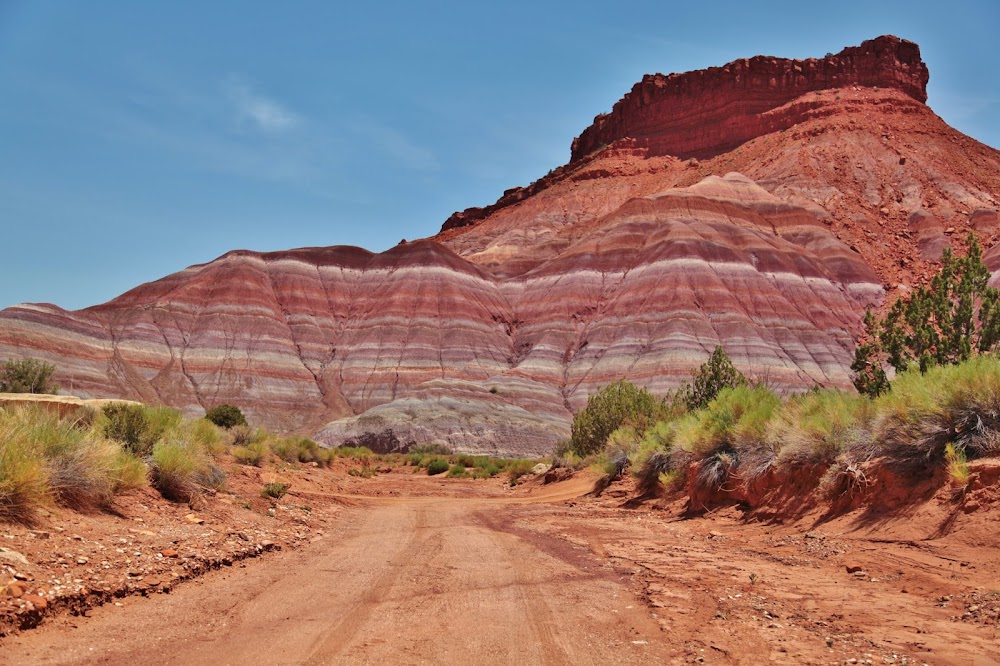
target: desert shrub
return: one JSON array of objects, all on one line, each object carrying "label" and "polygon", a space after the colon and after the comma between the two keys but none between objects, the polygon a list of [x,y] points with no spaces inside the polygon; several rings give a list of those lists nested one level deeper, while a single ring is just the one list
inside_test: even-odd
[{"label": "desert shrub", "polygon": [[768,435],[773,447],[778,448],[778,464],[794,466],[802,464],[829,463],[846,451],[871,445],[871,423],[874,413],[872,402],[863,396],[834,390],[815,390],[787,399],[778,411],[770,425]]},{"label": "desert shrub", "polygon": [[503,461],[503,467],[511,485],[516,485],[523,476],[529,473],[536,463],[534,461],[526,459],[509,459]]},{"label": "desert shrub", "polygon": [[182,414],[178,411],[172,408],[164,406],[149,407],[144,405],[142,408],[145,414],[148,423],[147,428],[147,438],[155,441],[170,433],[178,431],[182,426],[184,420]]},{"label": "desert shrub", "polygon": [[353,468],[347,471],[349,475],[362,478],[371,478],[375,476],[377,472],[366,462],[359,468]]},{"label": "desert shrub", "polygon": [[637,490],[640,497],[649,497],[655,495],[660,486],[662,478],[673,471],[671,455],[664,451],[655,451],[645,459],[636,475],[638,481]]},{"label": "desert shrub", "polygon": [[411,446],[407,452],[440,455],[449,456],[453,454],[452,449],[445,445],[440,443],[429,443]]},{"label": "desert shrub", "polygon": [[443,473],[449,470],[449,465],[446,460],[439,458],[435,458],[428,463],[427,468],[427,475],[435,475]]},{"label": "desert shrub", "polygon": [[0,519],[5,521],[27,523],[31,521],[35,509],[50,498],[48,476],[43,457],[39,454],[24,426],[0,410],[0,416],[7,416],[0,420],[0,506]]},{"label": "desert shrub", "polygon": [[228,429],[230,444],[235,447],[244,447],[250,444],[254,438],[254,431],[249,426],[243,425],[238,425]]},{"label": "desert shrub", "polygon": [[50,381],[55,371],[55,365],[33,358],[8,359],[0,368],[0,393],[16,393],[53,394],[58,392],[58,388]]},{"label": "desert shrub", "polygon": [[209,464],[202,450],[193,442],[175,437],[171,437],[160,441],[153,447],[151,472],[152,484],[165,498],[174,501],[188,502],[199,492],[198,475],[205,472]]},{"label": "desert shrub", "polygon": [[227,404],[222,404],[211,408],[206,413],[205,418],[217,426],[225,429],[229,429],[235,426],[244,426],[248,425],[245,417],[242,412],[238,407]]},{"label": "desert shrub", "polygon": [[468,468],[477,466],[477,457],[467,454],[459,454],[454,459],[455,463],[465,468]]},{"label": "desert shrub", "polygon": [[892,390],[875,401],[876,417],[875,433],[882,452],[893,464],[916,471],[936,466],[944,460],[947,445],[951,444],[970,460],[1000,454],[1000,360],[991,355],[979,355],[962,364],[935,366],[922,373],[916,368],[898,375],[892,383]]},{"label": "desert shrub", "polygon": [[225,442],[217,427],[213,423],[203,418],[192,421],[187,427],[187,432],[188,436],[210,454],[214,455],[218,455],[225,451]]},{"label": "desert shrub", "polygon": [[492,478],[496,476],[500,473],[500,468],[494,464],[487,464],[489,465],[475,467],[472,472],[472,477],[477,479],[486,478]]},{"label": "desert shrub", "polygon": [[79,510],[107,506],[116,492],[146,484],[146,468],[142,462],[121,448],[120,444],[102,437],[99,429],[91,430],[81,429],[74,418],[64,418],[40,408],[18,408],[10,410],[0,410],[0,520],[29,521],[36,506],[52,501]]},{"label": "desert shrub", "polygon": [[744,384],[736,387],[723,389],[705,408],[687,415],[676,424],[675,445],[693,454],[701,463],[698,481],[712,488],[720,488],[725,479],[719,482],[718,477],[726,477],[740,466],[746,482],[765,472],[774,463],[776,451],[767,437],[769,423],[782,402],[773,392],[763,386],[751,387]]},{"label": "desert shrub", "polygon": [[732,473],[739,466],[739,460],[735,451],[723,449],[707,456],[700,461],[696,478],[696,483],[701,487],[713,490],[722,489]]},{"label": "desert shrub", "polygon": [[913,366],[924,372],[934,366],[962,363],[976,354],[991,351],[1000,341],[1000,291],[987,285],[991,274],[983,260],[982,251],[974,234],[970,232],[966,240],[966,256],[958,257],[947,247],[942,254],[941,267],[928,285],[922,285],[910,295],[895,301],[883,319],[878,317],[869,309],[865,317],[865,332],[856,348],[852,369],[855,373],[855,387],[863,394],[877,396],[890,389],[885,367],[890,365],[898,374]]},{"label": "desert shrub", "polygon": [[232,456],[240,463],[246,465],[259,466],[266,461],[268,454],[268,448],[263,442],[255,442],[244,446],[237,446],[232,449]]},{"label": "desert shrub", "polygon": [[119,402],[113,402],[105,405],[102,410],[105,421],[103,428],[103,432],[106,437],[120,442],[125,449],[138,456],[146,456],[151,453],[156,441],[150,428],[150,421],[146,411],[142,405]]},{"label": "desert shrub", "polygon": [[966,461],[966,456],[963,450],[956,448],[954,444],[949,443],[945,448],[945,460],[949,476],[953,483],[960,485],[967,485],[970,475],[970,471]]},{"label": "desert shrub", "polygon": [[594,496],[599,496],[615,481],[621,478],[628,467],[630,463],[627,453],[622,450],[612,450],[607,453],[600,462],[599,466],[603,474],[597,480],[591,492]]},{"label": "desert shrub", "polygon": [[644,429],[656,421],[664,411],[664,405],[644,389],[639,388],[624,379],[616,383],[603,388],[589,398],[586,407],[574,416],[571,429],[571,449],[581,457],[596,453],[603,449],[611,433],[623,426],[628,425],[640,429]]},{"label": "desert shrub", "polygon": [[121,492],[131,489],[147,486],[149,469],[141,459],[124,450],[120,450],[117,454],[112,467],[113,489],[115,493]]},{"label": "desert shrub", "polygon": [[265,484],[261,494],[262,497],[277,499],[281,499],[288,491],[290,487],[288,484],[277,482],[270,482]]},{"label": "desert shrub", "polygon": [[721,346],[717,346],[707,361],[692,373],[692,382],[679,391],[679,397],[686,405],[689,410],[702,409],[715,399],[723,389],[739,387],[748,384],[745,376],[735,368],[731,360]]},{"label": "desert shrub", "polygon": [[299,445],[297,439],[293,438],[281,438],[270,442],[270,448],[272,452],[282,460],[286,462],[298,462],[299,458]]},{"label": "desert shrub", "polygon": [[708,455],[722,448],[727,448],[750,450],[765,446],[768,423],[780,404],[780,399],[767,388],[743,386],[723,389],[705,408],[689,414],[677,423],[674,440],[677,445],[697,455]]},{"label": "desert shrub", "polygon": [[426,454],[417,452],[416,454],[412,452],[404,454],[404,458],[405,462],[408,466],[419,467],[423,466],[425,460],[430,457]]},{"label": "desert shrub", "polygon": [[49,490],[54,498],[62,504],[77,509],[84,509],[107,505],[113,496],[115,484],[115,464],[121,449],[119,444],[102,437],[97,433],[76,428],[73,418],[63,418],[41,409],[20,411],[14,418],[24,426],[23,434],[36,446],[35,455],[40,456],[45,462]]},{"label": "desert shrub", "polygon": [[112,499],[115,487],[118,456],[121,450],[118,444],[106,439],[85,434],[80,438],[66,438],[56,446],[49,444],[44,452],[48,469],[48,483],[54,496],[61,504],[79,510],[108,505]]},{"label": "desert shrub", "polygon": [[369,458],[375,455],[370,448],[362,446],[358,447],[346,446],[340,446],[330,449],[337,457],[355,458],[353,459],[364,458]]},{"label": "desert shrub", "polygon": [[225,485],[227,477],[225,470],[209,461],[206,461],[206,464],[195,471],[193,478],[194,484],[200,488],[216,490],[222,489]]},{"label": "desert shrub", "polygon": [[[333,454],[311,439],[303,437],[289,437],[273,440],[270,444],[271,449],[278,457],[287,462],[314,462],[326,464],[331,460]],[[350,456],[362,458],[367,456]]]},{"label": "desert shrub", "polygon": [[447,474],[447,477],[452,478],[464,478],[469,476],[466,471],[466,467],[460,464],[454,464],[449,467]]}]

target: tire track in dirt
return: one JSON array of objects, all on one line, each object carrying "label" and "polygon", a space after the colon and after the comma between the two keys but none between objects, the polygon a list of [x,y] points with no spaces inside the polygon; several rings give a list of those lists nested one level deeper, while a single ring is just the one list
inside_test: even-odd
[{"label": "tire track in dirt", "polygon": [[6,641],[0,653],[0,663],[73,664],[385,664],[435,663],[440,664],[584,664],[664,662],[671,653],[641,601],[589,552],[579,551],[556,537],[530,539],[503,526],[516,519],[518,504],[498,498],[418,498],[358,502],[344,511],[333,533],[301,550],[281,554],[264,567],[237,568],[206,577],[202,583],[178,588],[172,595],[132,601],[123,608],[96,608],[89,619],[56,622]]}]

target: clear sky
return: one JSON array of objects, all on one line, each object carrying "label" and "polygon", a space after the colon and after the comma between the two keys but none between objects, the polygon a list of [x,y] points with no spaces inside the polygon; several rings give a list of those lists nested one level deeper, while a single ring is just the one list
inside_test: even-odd
[{"label": "clear sky", "polygon": [[432,235],[453,211],[493,202],[505,189],[530,182],[568,160],[571,140],[647,73],[689,71],[759,54],[813,58],[888,32],[918,42],[931,72],[928,104],[952,126],[989,145],[1000,148],[1000,1],[992,1],[687,2],[652,1],[500,2],[257,2],[0,0],[0,304],[41,301],[73,309],[99,303],[140,284],[238,248],[269,250],[316,245],[353,244],[380,251],[406,239]]}]

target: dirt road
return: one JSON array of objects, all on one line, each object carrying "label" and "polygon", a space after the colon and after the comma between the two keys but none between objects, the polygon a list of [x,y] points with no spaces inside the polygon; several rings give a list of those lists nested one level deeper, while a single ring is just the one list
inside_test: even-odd
[{"label": "dirt road", "polygon": [[0,657],[4,663],[199,664],[466,663],[636,663],[663,660],[664,635],[646,607],[605,563],[560,539],[529,539],[508,531],[508,506],[498,502],[420,497],[364,502],[343,512],[334,532],[303,550],[207,577],[203,582],[182,586],[169,596],[129,600],[121,607],[97,608],[88,619],[73,619],[78,628],[58,623],[18,636],[3,646]]},{"label": "dirt road", "polygon": [[[689,520],[671,506],[628,508],[628,490],[617,490],[602,499],[580,498],[594,480],[586,478],[511,492],[497,484],[389,474],[341,490],[300,491],[294,502],[335,501],[343,507],[317,539],[305,547],[216,572],[176,587],[172,594],[124,598],[121,605],[96,608],[85,618],[61,617],[0,643],[0,664],[608,664],[634,663],[783,664],[1000,664],[1000,553],[992,514],[959,514],[947,497],[877,521],[852,515],[817,523],[812,518],[786,525],[744,522],[734,507]],[[942,517],[958,528],[941,535]]]}]

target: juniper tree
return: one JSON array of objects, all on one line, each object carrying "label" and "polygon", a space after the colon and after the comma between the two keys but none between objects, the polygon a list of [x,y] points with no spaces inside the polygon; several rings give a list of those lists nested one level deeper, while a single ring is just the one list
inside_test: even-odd
[{"label": "juniper tree", "polygon": [[874,396],[887,390],[886,363],[900,373],[915,365],[922,372],[936,365],[955,364],[968,360],[973,354],[991,351],[1000,339],[1000,291],[987,285],[991,274],[983,260],[981,247],[971,231],[966,241],[967,250],[964,256],[958,257],[947,247],[942,254],[941,268],[928,285],[922,285],[907,298],[899,298],[881,320],[869,308],[864,319],[865,333],[856,350],[852,369],[855,373],[855,387],[862,393]]}]

